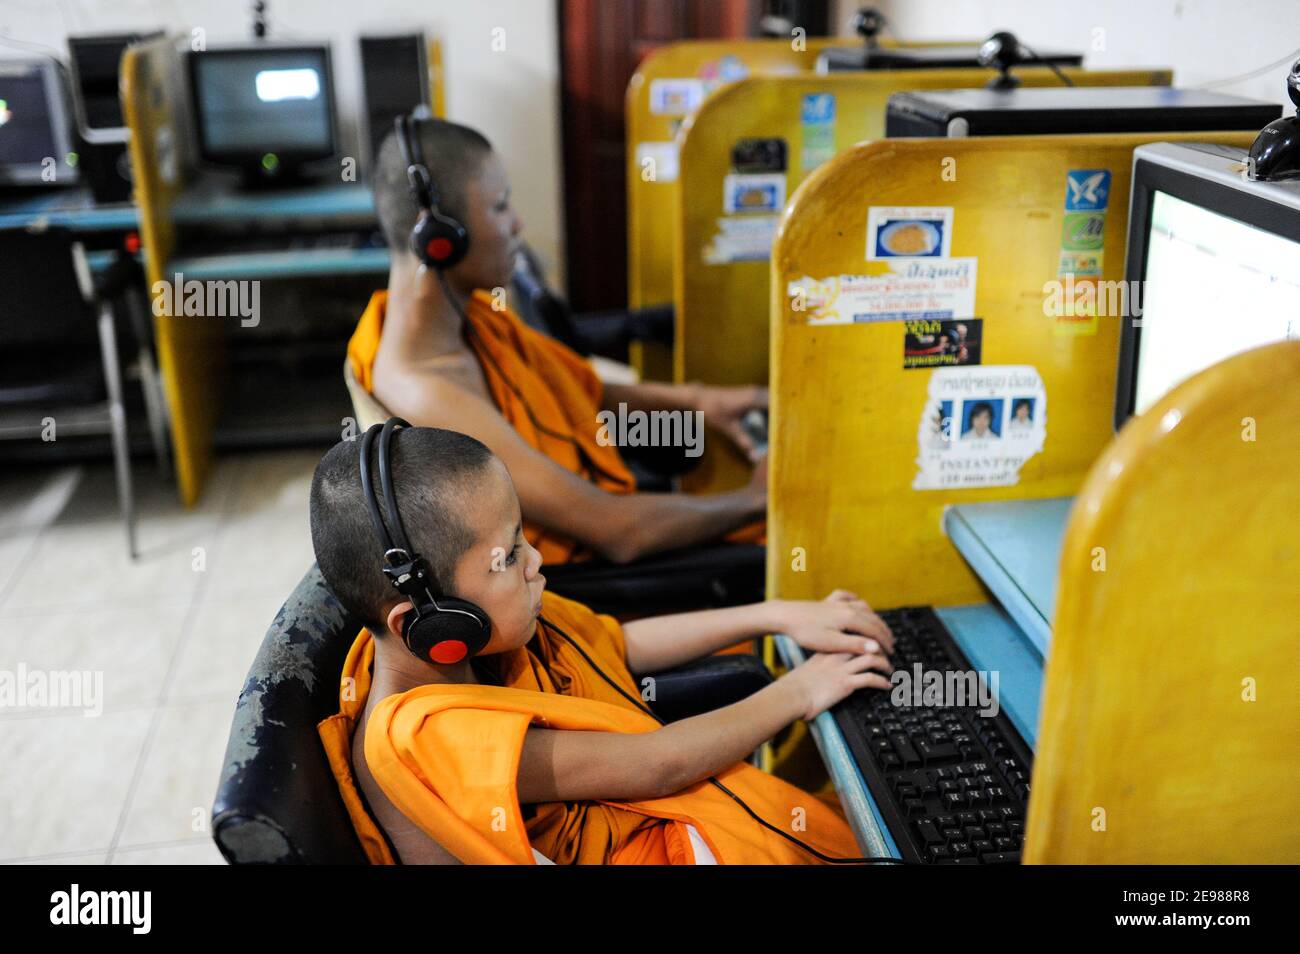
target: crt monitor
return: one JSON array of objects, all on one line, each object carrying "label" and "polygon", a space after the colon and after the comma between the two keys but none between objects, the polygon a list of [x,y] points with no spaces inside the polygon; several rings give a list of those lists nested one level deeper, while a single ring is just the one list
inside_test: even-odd
[{"label": "crt monitor", "polygon": [[276,180],[296,177],[303,165],[335,155],[335,108],[328,46],[261,46],[191,52],[188,57],[192,103],[200,157],[205,163],[238,167],[252,180]]},{"label": "crt monitor", "polygon": [[0,60],[0,185],[68,185],[77,182],[77,169],[65,85],[59,64],[49,58],[28,60]]},{"label": "crt monitor", "polygon": [[1122,329],[1115,418],[1117,429],[1132,415],[1144,412],[1175,386],[1204,369],[1244,350],[1300,335],[1300,183],[1263,183],[1244,178],[1245,151],[1215,145],[1158,143],[1140,147],[1134,153],[1125,285],[1127,303]]}]

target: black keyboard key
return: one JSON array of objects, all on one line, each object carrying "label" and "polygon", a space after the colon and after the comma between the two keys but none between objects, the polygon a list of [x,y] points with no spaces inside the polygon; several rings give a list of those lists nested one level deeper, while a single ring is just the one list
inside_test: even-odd
[{"label": "black keyboard key", "polygon": [[947,846],[943,845],[930,845],[928,848],[928,854],[930,862],[942,862],[951,859],[952,855]]},{"label": "black keyboard key", "polygon": [[1015,864],[1019,862],[1019,855],[1015,852],[984,852],[979,857],[981,862],[985,864]]},{"label": "black keyboard key", "polygon": [[944,844],[946,840],[941,834],[939,829],[932,820],[923,820],[915,823],[916,830],[923,843],[927,845],[940,845]]},{"label": "black keyboard key", "polygon": [[901,732],[890,734],[890,741],[905,767],[920,765],[921,759],[906,735]]},{"label": "black keyboard key", "polygon": [[967,802],[965,796],[957,792],[951,792],[943,795],[943,805],[950,810],[957,810],[966,806]]},{"label": "black keyboard key", "polygon": [[954,760],[959,757],[959,752],[953,744],[946,742],[939,743],[933,742],[919,741],[915,747],[927,764]]},{"label": "black keyboard key", "polygon": [[972,849],[970,843],[963,841],[951,842],[949,848],[955,856],[972,855]]}]

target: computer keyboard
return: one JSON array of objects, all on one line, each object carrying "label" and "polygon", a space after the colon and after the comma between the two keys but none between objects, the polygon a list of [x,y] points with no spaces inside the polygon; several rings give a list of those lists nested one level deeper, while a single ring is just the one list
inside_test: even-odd
[{"label": "computer keyboard", "polygon": [[[912,863],[997,864],[1019,863],[1033,756],[1000,707],[996,716],[982,715],[980,702],[967,699],[968,705],[917,705],[909,692],[906,705],[895,706],[890,690],[859,690],[831,710],[864,777],[869,790],[904,859]],[[912,674],[917,663],[925,670],[969,672],[973,669],[931,607],[908,607],[879,613],[894,633],[896,643],[892,661],[896,669]]]}]

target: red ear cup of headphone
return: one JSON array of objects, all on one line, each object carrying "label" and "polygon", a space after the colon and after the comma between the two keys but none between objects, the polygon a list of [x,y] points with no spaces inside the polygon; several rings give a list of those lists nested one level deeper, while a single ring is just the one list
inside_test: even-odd
[{"label": "red ear cup of headphone", "polygon": [[490,619],[480,608],[470,602],[453,598],[440,598],[436,604],[425,604],[416,611],[407,614],[403,629],[403,635],[409,650],[419,658],[438,664],[447,665],[457,663],[482,651],[489,641],[491,629]]},{"label": "red ear cup of headphone", "polygon": [[419,261],[431,268],[442,269],[451,268],[462,260],[468,251],[469,239],[467,231],[459,221],[433,208],[422,212],[413,230],[411,240],[412,249]]}]

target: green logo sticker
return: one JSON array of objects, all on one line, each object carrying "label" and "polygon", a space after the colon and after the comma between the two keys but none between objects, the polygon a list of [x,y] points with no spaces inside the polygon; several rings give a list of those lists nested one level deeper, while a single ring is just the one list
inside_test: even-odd
[{"label": "green logo sticker", "polygon": [[1063,250],[1076,251],[1096,250],[1103,248],[1104,234],[1105,212],[1070,212],[1065,214],[1062,233],[1061,246]]}]

